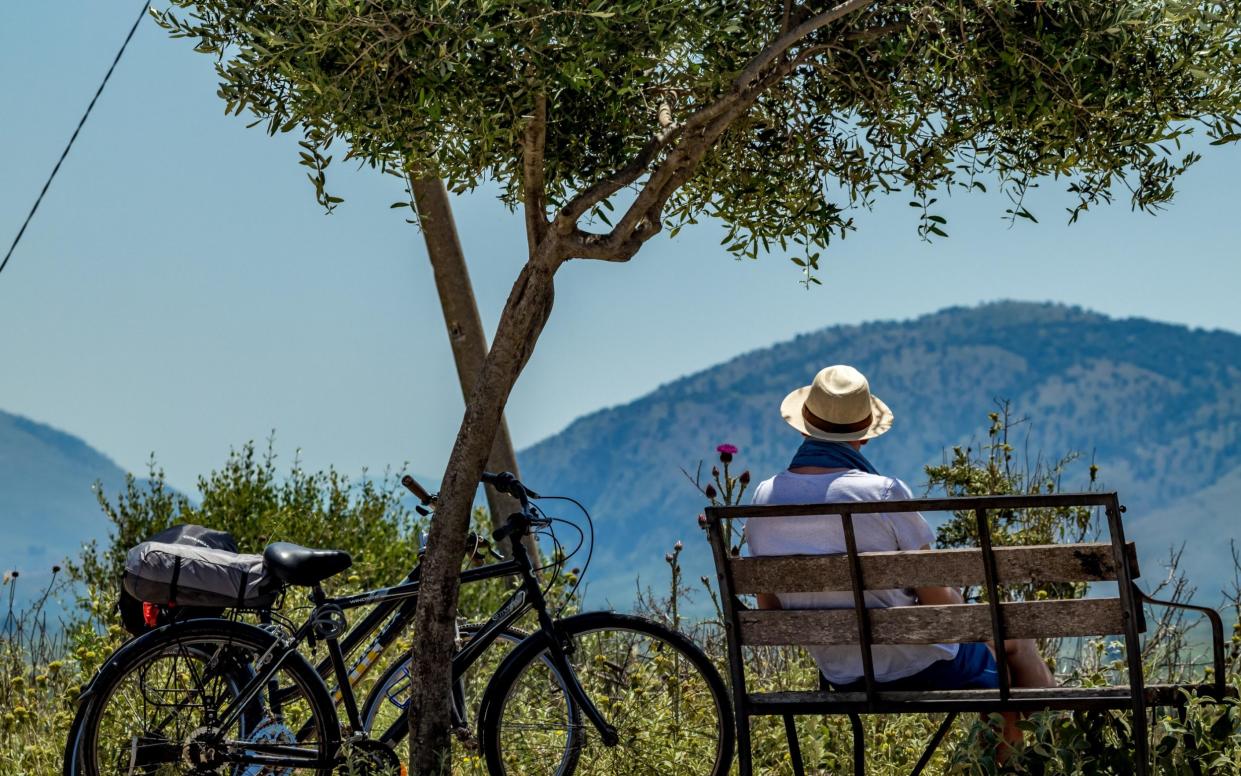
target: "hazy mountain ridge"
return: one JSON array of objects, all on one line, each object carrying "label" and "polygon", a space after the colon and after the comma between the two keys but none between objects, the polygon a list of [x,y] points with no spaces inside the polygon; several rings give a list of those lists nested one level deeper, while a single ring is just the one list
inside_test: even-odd
[{"label": "hazy mountain ridge", "polygon": [[[1062,305],[1001,302],[973,308],[952,308],[913,320],[833,327],[742,355],[717,366],[667,384],[629,404],[593,413],[520,454],[523,473],[541,491],[573,494],[590,506],[600,527],[600,566],[596,584],[610,591],[639,569],[647,576],[662,574],[662,554],[679,537],[705,561],[704,545],[693,524],[702,502],[678,469],[710,457],[716,444],[727,441],[741,447],[739,461],[761,479],[784,467],[798,440],[777,414],[780,399],[828,363],[854,363],[870,377],[874,391],[892,406],[897,420],[892,431],[865,450],[878,467],[907,480],[917,491],[925,479],[921,467],[985,430],[985,416],[997,399],[1010,399],[1018,415],[1032,418],[1013,441],[1051,456],[1074,450],[1096,457],[1105,485],[1120,491],[1140,542],[1144,515],[1179,498],[1214,489],[1213,506],[1228,501],[1216,491],[1241,494],[1241,477],[1229,477],[1241,464],[1241,336],[1137,319],[1120,320]],[[1207,591],[1224,567],[1217,557],[1220,537],[1233,535],[1232,516],[1204,506],[1186,537]],[[1197,538],[1212,542],[1200,551]],[[1074,470],[1084,479],[1085,465]]]},{"label": "hazy mountain ridge", "polygon": [[82,543],[91,538],[100,538],[106,534],[107,522],[97,503],[93,485],[98,481],[111,493],[123,485],[125,472],[111,460],[78,437],[24,417],[0,411],[0,525],[5,539],[0,545],[0,567],[21,570],[21,595],[29,595],[46,581],[52,565],[62,563],[66,556],[76,555]]}]

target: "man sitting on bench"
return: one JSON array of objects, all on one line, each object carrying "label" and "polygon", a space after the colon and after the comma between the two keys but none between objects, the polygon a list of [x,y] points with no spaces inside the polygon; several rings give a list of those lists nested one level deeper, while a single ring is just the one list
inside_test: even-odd
[{"label": "man sitting on bench", "polygon": [[[812,384],[791,392],[781,404],[782,417],[805,438],[787,470],[757,485],[752,502],[757,505],[898,500],[913,498],[907,486],[898,479],[879,475],[860,450],[867,442],[889,430],[894,417],[888,406],[870,393],[867,378],[850,366],[834,365],[819,371]],[[993,644],[986,643],[872,646],[875,679],[882,690],[984,689],[999,687]],[[746,552],[751,555],[841,554],[847,549],[839,515],[756,519],[746,524]],[[930,549],[935,533],[919,513],[875,513],[854,520],[858,552]],[[864,690],[862,656],[858,646],[812,646],[807,648],[827,681],[840,692]],[[1031,640],[1008,640],[1005,645],[1013,687],[1053,687],[1056,681]],[[867,607],[956,604],[964,602],[959,591],[945,587],[864,591]],[[850,591],[758,595],[759,608],[813,609],[850,608],[854,602]],[[1016,714],[1005,713],[1004,740],[1013,744],[1022,740]]]}]

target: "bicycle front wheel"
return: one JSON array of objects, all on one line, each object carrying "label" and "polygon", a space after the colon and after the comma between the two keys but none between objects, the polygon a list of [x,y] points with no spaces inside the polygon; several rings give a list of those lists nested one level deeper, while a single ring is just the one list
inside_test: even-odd
[{"label": "bicycle front wheel", "polygon": [[[725,776],[732,762],[734,736],[733,717],[726,687],[710,660],[683,635],[645,618],[598,611],[568,618],[556,625],[572,649],[567,658],[574,674],[564,680],[579,682],[585,694],[619,735],[615,745],[607,746],[585,715],[569,726],[569,746],[573,749],[576,774],[667,776]],[[570,721],[570,701],[553,672],[548,639],[537,635],[521,645],[499,670],[486,691],[480,712],[480,728],[484,754],[490,774],[528,775],[557,773],[566,747],[566,726]]]}]

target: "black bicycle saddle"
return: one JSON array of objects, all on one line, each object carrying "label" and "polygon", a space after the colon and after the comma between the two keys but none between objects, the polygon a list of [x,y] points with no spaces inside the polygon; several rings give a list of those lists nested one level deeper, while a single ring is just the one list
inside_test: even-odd
[{"label": "black bicycle saddle", "polygon": [[345,551],[308,548],[285,542],[277,542],[268,545],[265,549],[263,555],[266,567],[281,580],[291,585],[310,586],[349,568],[352,564],[351,555]]}]

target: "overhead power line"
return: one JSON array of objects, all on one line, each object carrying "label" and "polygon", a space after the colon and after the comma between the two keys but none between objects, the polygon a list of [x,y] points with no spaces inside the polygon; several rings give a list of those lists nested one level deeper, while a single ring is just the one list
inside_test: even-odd
[{"label": "overhead power line", "polygon": [[3,272],[59,170],[106,85],[142,20],[146,15],[150,0],[144,0],[142,8],[112,62],[59,158],[47,179],[12,243],[0,264],[0,272]]}]

